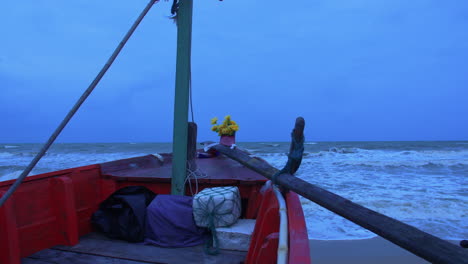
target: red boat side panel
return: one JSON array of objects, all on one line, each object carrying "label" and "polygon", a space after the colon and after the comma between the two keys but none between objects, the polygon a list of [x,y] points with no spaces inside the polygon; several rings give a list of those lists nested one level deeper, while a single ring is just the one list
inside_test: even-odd
[{"label": "red boat side panel", "polygon": [[[263,195],[259,195],[259,200],[261,200],[261,204],[259,208],[257,220],[246,260],[246,263],[276,263],[278,243],[279,219],[279,208],[277,200],[271,188],[268,188]],[[288,263],[293,264],[310,264],[311,262],[308,235],[302,208],[298,195],[293,192],[289,192],[285,195],[286,199],[288,219]]]},{"label": "red boat side panel", "polygon": [[[267,259],[271,259],[267,256],[274,255],[274,263],[276,263],[276,259],[278,243],[272,243],[271,239],[266,239],[270,234],[279,232],[279,204],[271,188],[267,189],[263,195],[257,219],[246,259],[246,264],[252,263],[271,263],[263,261]],[[261,262],[257,261],[262,260]]]},{"label": "red boat side panel", "polygon": [[[14,212],[13,207],[13,202],[10,198],[0,209],[0,242],[0,263],[20,264],[19,236],[18,231],[16,227],[16,221]],[[6,191],[0,191],[0,197],[3,196]]]},{"label": "red boat side panel", "polygon": [[67,242],[65,245],[74,245],[79,242],[77,214],[76,213],[75,199],[73,187],[73,183],[70,177],[62,176],[61,177],[53,178],[51,179],[53,200],[56,201],[54,206],[55,214],[57,217],[57,221],[59,225],[59,229],[62,230],[61,235],[63,235],[63,239]]},{"label": "red boat side panel", "polygon": [[263,242],[253,263],[270,263],[272,264],[277,263],[277,255],[279,240],[279,233],[272,233],[265,237],[265,238]]},{"label": "red boat side panel", "polygon": [[256,219],[257,217],[259,206],[260,208],[261,198],[262,196],[258,193],[260,192],[259,189],[255,188],[254,188],[250,190],[249,198],[248,207],[246,211],[246,215],[245,218],[250,219]]},{"label": "red boat side panel", "polygon": [[307,229],[303,212],[300,200],[298,195],[291,191],[286,194],[286,198],[288,219],[289,245],[289,255],[288,262],[292,264],[310,264],[311,262],[309,244]]},{"label": "red boat side panel", "polygon": [[44,249],[44,245],[50,246],[64,243],[62,234],[60,235],[61,230],[59,228],[55,217],[48,219],[38,222],[37,222],[29,226],[25,226],[18,229],[19,238],[19,242],[22,257],[27,256],[40,250]]},{"label": "red boat side panel", "polygon": [[[56,171],[53,172],[36,175],[32,176],[28,176],[28,177],[24,179],[23,183],[35,181],[40,180],[47,178],[70,174],[74,169],[68,169],[64,170]],[[0,190],[7,190],[9,186],[10,186],[17,180],[13,179],[12,180],[4,181],[0,182]]]},{"label": "red boat side panel", "polygon": [[[84,234],[90,231],[90,216],[100,202],[99,195],[99,189],[100,169],[99,164],[83,167],[53,172],[35,176],[26,179],[4,206],[0,207],[0,226],[2,235],[0,237],[0,263],[20,263],[20,257],[25,257],[40,250],[57,245],[72,245],[78,243],[78,234]],[[0,194],[6,191],[14,181],[1,182],[0,189]]]},{"label": "red boat side panel", "polygon": [[15,227],[19,235],[19,246],[21,256],[26,256],[44,248],[44,245],[53,245],[62,242],[62,236],[60,236],[60,230],[57,226],[57,219],[52,205],[56,202],[52,198],[52,191],[50,181],[51,178],[43,178],[42,180],[28,181],[21,185],[10,199],[13,203],[16,222]]},{"label": "red boat side panel", "polygon": [[47,179],[42,181],[28,182],[22,183],[15,193],[14,197],[10,198],[13,202],[15,210],[17,227],[20,228],[47,221],[54,218],[54,214],[50,206],[51,202],[50,191],[50,183]]},{"label": "red boat side panel", "polygon": [[101,178],[100,195],[100,200],[103,201],[118,189],[118,185],[116,181],[112,179]]},{"label": "red boat side panel", "polygon": [[100,193],[101,189],[100,182],[100,168],[97,164],[93,166],[89,166],[77,168],[75,172],[70,177],[73,182],[73,187],[75,199],[75,204],[78,217],[79,235],[81,236],[90,232],[91,232],[92,228],[90,219],[92,215],[98,208],[101,201]]}]

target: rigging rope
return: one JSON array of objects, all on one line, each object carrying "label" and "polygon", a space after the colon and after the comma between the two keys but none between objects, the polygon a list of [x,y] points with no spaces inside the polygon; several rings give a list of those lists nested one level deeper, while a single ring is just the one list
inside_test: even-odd
[{"label": "rigging rope", "polygon": [[133,33],[155,2],[159,0],[151,0],[144,9],[124,37],[106,63],[98,74],[93,81],[85,91],[56,129],[49,139],[44,145],[27,167],[8,190],[0,199],[0,208],[7,200],[15,191],[47,151],[49,148],[83,103],[88,97],[97,85],[107,71],[110,67],[126,43]]},{"label": "rigging rope", "polygon": [[[189,64],[189,90],[190,108],[192,122],[194,122],[195,124],[193,108],[192,93],[192,56],[191,51],[190,49]],[[192,43],[192,26],[190,26],[190,43]]]},{"label": "rigging rope", "polygon": [[191,118],[191,122],[194,122],[195,124],[193,108],[192,93],[192,80],[191,75],[192,77],[191,70],[191,59],[190,57],[189,68],[190,66],[189,73],[190,71],[189,82],[189,96],[190,106]]}]

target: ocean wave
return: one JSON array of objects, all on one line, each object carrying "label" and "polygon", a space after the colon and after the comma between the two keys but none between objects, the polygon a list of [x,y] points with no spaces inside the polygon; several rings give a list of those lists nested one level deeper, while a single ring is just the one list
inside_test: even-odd
[{"label": "ocean wave", "polygon": [[0,173],[0,182],[14,179],[18,178],[21,175],[22,171],[23,170],[17,170],[19,171],[14,171],[6,173]]},{"label": "ocean wave", "polygon": [[271,147],[276,147],[280,146],[280,144],[274,143],[261,143],[259,144]]},{"label": "ocean wave", "polygon": [[365,162],[359,161],[349,161],[335,162],[331,164],[341,167],[356,167],[371,168],[394,169],[409,169],[411,168],[433,170],[436,169],[450,169],[459,170],[468,169],[468,162],[463,162],[459,160],[444,160],[440,161],[369,161]]},{"label": "ocean wave", "polygon": [[404,151],[399,154],[403,155],[414,155],[415,153],[415,151]]},{"label": "ocean wave", "polygon": [[454,170],[468,170],[468,150],[449,151],[445,150],[434,151],[436,150],[408,151],[371,150],[356,148],[338,148],[334,147],[329,149],[328,151],[310,152],[310,155],[304,157],[304,162],[319,162],[324,165],[343,167],[367,168],[382,169],[396,169],[415,168],[427,170],[439,170],[443,169]]},{"label": "ocean wave", "polygon": [[[148,153],[127,153],[123,152],[107,153],[58,153],[50,152],[41,159],[38,164],[42,169],[37,173],[41,173],[82,166],[101,163],[116,160],[146,155]],[[0,166],[5,168],[13,166],[23,167],[29,164],[35,152],[5,153],[0,153]]]},{"label": "ocean wave", "polygon": [[338,171],[349,174],[362,173],[371,173],[379,175],[381,174],[386,175],[427,175],[431,175],[443,177],[447,177],[447,175],[456,175],[460,176],[468,174],[468,164],[455,161],[451,162],[438,163],[434,162],[423,162],[419,163],[409,162],[403,164],[399,162],[398,163],[390,164],[361,163],[343,162],[335,162],[327,166],[327,170]]},{"label": "ocean wave", "polygon": [[12,145],[4,145],[4,148],[7,149],[17,148],[20,146]]},{"label": "ocean wave", "polygon": [[[394,196],[381,194],[380,196],[374,191],[357,197],[343,196],[368,208],[391,217],[434,235],[446,239],[461,239],[466,237],[466,224],[463,223],[466,218],[466,213],[464,213],[466,199],[459,199],[455,198],[448,200],[435,197],[429,200],[427,195],[423,196],[415,194],[409,196],[404,199]],[[375,234],[349,221],[306,199],[301,197],[301,201],[306,219],[309,237],[310,239],[331,240],[349,240],[373,238]]]},{"label": "ocean wave", "polygon": [[324,154],[334,153],[337,154],[363,154],[371,156],[383,156],[387,157],[392,156],[398,157],[399,156],[413,156],[422,157],[441,156],[439,157],[448,156],[453,156],[465,158],[468,158],[468,149],[438,150],[406,150],[402,151],[375,149],[367,149],[355,147],[331,147],[327,150],[322,150],[317,153]]},{"label": "ocean wave", "polygon": [[4,171],[15,170],[21,170],[25,168],[25,166],[13,165],[0,165],[0,173]]},{"label": "ocean wave", "polygon": [[0,152],[0,160],[4,158],[10,158],[15,156],[15,154],[7,152]]},{"label": "ocean wave", "polygon": [[333,147],[328,150],[330,152],[331,152],[343,154],[357,153],[362,150],[358,148],[341,148]]},{"label": "ocean wave", "polygon": [[[25,167],[17,166],[10,166],[10,168],[6,170],[0,170],[0,182],[9,180],[16,179],[23,173]],[[44,173],[49,171],[51,171],[43,168],[35,168],[30,174],[29,172],[29,176]]]}]

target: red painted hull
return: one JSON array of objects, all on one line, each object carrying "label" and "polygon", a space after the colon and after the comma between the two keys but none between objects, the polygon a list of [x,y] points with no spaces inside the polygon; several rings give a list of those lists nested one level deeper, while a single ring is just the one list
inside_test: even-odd
[{"label": "red painted hull", "polygon": [[[171,189],[168,167],[170,168],[170,155],[164,155],[164,166],[153,155],[69,169],[28,177],[14,194],[0,210],[0,263],[20,264],[22,258],[44,249],[57,245],[74,245],[78,243],[79,237],[92,231],[90,220],[91,216],[98,208],[99,204],[115,191],[125,186],[136,185],[144,186],[159,194],[169,194]],[[214,176],[198,180],[199,190],[209,187],[228,185],[234,185],[239,187],[243,204],[243,218],[257,218],[257,220],[246,263],[276,263],[277,237],[279,226],[278,202],[269,190],[262,195],[259,191],[267,179],[227,159],[219,157],[210,159],[198,159],[199,166]],[[288,210],[289,248],[289,263],[310,263],[309,247],[306,227],[302,208],[297,194],[290,192],[285,195]],[[4,194],[14,181],[0,182],[0,197]]]}]

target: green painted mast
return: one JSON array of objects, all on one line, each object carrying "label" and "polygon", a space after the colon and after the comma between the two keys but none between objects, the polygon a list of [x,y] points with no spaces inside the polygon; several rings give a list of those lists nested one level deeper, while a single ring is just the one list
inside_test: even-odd
[{"label": "green painted mast", "polygon": [[178,5],[177,18],[177,49],[176,72],[175,102],[174,109],[173,152],[173,161],[172,174],[171,193],[174,195],[184,195],[185,189],[186,168],[187,164],[188,120],[188,111],[190,82],[191,68],[190,70],[191,55],[192,21],[193,0],[179,0]]}]

